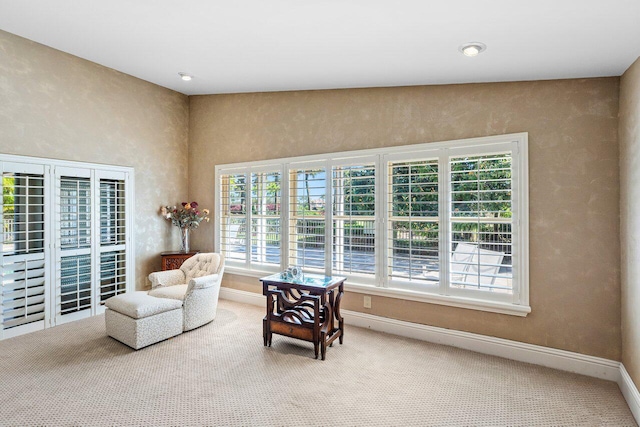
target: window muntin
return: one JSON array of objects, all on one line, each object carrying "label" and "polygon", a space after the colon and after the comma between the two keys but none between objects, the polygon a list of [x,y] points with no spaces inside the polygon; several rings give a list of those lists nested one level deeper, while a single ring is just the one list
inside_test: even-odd
[{"label": "window muntin", "polygon": [[[287,219],[287,230],[282,230],[282,267],[292,264],[300,265],[305,270],[347,276],[351,284],[368,284],[384,288],[401,289],[427,295],[437,295],[433,302],[448,304],[486,309],[507,303],[523,306],[498,312],[523,314],[528,312],[528,209],[526,133],[496,137],[293,158],[232,165],[216,166],[216,175],[220,180],[228,170],[237,173],[258,169],[274,168],[288,171],[282,177],[282,217]],[[373,217],[347,206],[346,173],[351,168],[361,170],[369,168],[375,178],[368,205],[373,206]],[[359,247],[348,240],[350,233],[357,237],[373,233],[373,258],[368,258],[371,246]],[[299,262],[299,250],[309,243],[316,246],[317,262],[310,266],[312,257],[304,253],[304,263]],[[326,188],[313,202],[304,194],[315,179],[318,190]],[[266,271],[255,263],[247,263],[238,273],[248,270]],[[217,206],[224,206],[225,202],[222,193],[217,198]],[[370,265],[373,259],[374,268],[360,268],[365,264]],[[366,259],[366,263],[351,261],[352,252],[356,261]],[[314,171],[321,171],[322,175],[309,176]],[[309,205],[309,210],[301,209],[301,205]]]}]

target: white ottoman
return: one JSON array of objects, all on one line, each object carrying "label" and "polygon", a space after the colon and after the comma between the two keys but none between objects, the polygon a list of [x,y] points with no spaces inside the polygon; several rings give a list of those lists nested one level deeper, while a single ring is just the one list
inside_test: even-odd
[{"label": "white ottoman", "polygon": [[108,335],[125,344],[137,350],[141,348],[183,333],[182,301],[173,299],[152,297],[142,290],[123,294],[109,298],[105,303],[107,309],[105,313],[106,331]]}]

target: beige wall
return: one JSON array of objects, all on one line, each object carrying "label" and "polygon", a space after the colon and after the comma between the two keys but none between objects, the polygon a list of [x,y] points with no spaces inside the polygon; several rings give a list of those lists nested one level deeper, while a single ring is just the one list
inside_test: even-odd
[{"label": "beige wall", "polygon": [[145,287],[147,273],[160,268],[158,252],[179,248],[178,231],[157,214],[160,204],[175,203],[185,198],[188,189],[187,158],[189,107],[186,96],[10,34],[0,31],[0,153],[109,164],[135,167],[135,242],[137,289]]},{"label": "beige wall", "polygon": [[638,220],[640,211],[640,58],[622,76],[620,86],[620,105],[619,128],[620,154],[620,180],[621,246],[622,258],[621,262],[622,278],[622,362],[636,384],[640,389],[640,224]]},{"label": "beige wall", "polygon": [[[617,129],[619,78],[594,79],[486,84],[199,96],[190,97],[189,194],[205,207],[214,208],[214,165],[219,164],[446,140],[518,132],[529,132],[530,176],[530,299],[533,312],[525,318],[373,296],[373,309],[363,310],[361,294],[346,294],[344,308],[430,325],[484,334],[619,360],[621,355],[618,203],[619,191]],[[213,246],[213,226],[210,222],[193,234],[194,247],[210,250]],[[258,280],[227,274],[224,286],[260,292]]]}]

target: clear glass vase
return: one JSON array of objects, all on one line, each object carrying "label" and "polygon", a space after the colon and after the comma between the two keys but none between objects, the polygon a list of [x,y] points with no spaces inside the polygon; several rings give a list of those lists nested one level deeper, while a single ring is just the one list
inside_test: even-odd
[{"label": "clear glass vase", "polygon": [[185,227],[180,229],[181,231],[181,252],[187,253],[190,251],[189,242],[189,228]]}]

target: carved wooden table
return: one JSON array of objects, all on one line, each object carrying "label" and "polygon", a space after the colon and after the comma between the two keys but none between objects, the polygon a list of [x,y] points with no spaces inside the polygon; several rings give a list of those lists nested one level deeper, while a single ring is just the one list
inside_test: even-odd
[{"label": "carved wooden table", "polygon": [[344,320],[340,313],[340,303],[343,296],[344,277],[330,277],[312,274],[305,274],[299,279],[286,279],[279,273],[259,279],[263,285],[263,293],[266,297],[266,315],[263,321],[263,337],[265,346],[271,346],[272,337],[273,333],[308,341],[313,343],[316,360],[320,349],[321,359],[325,361],[326,347],[332,345],[334,340],[339,338],[339,343],[343,344],[344,332]]},{"label": "carved wooden table", "polygon": [[160,254],[162,259],[161,263],[161,267],[162,271],[169,270],[178,269],[184,262],[186,260],[199,252],[200,251],[185,252],[181,252],[164,252]]}]

